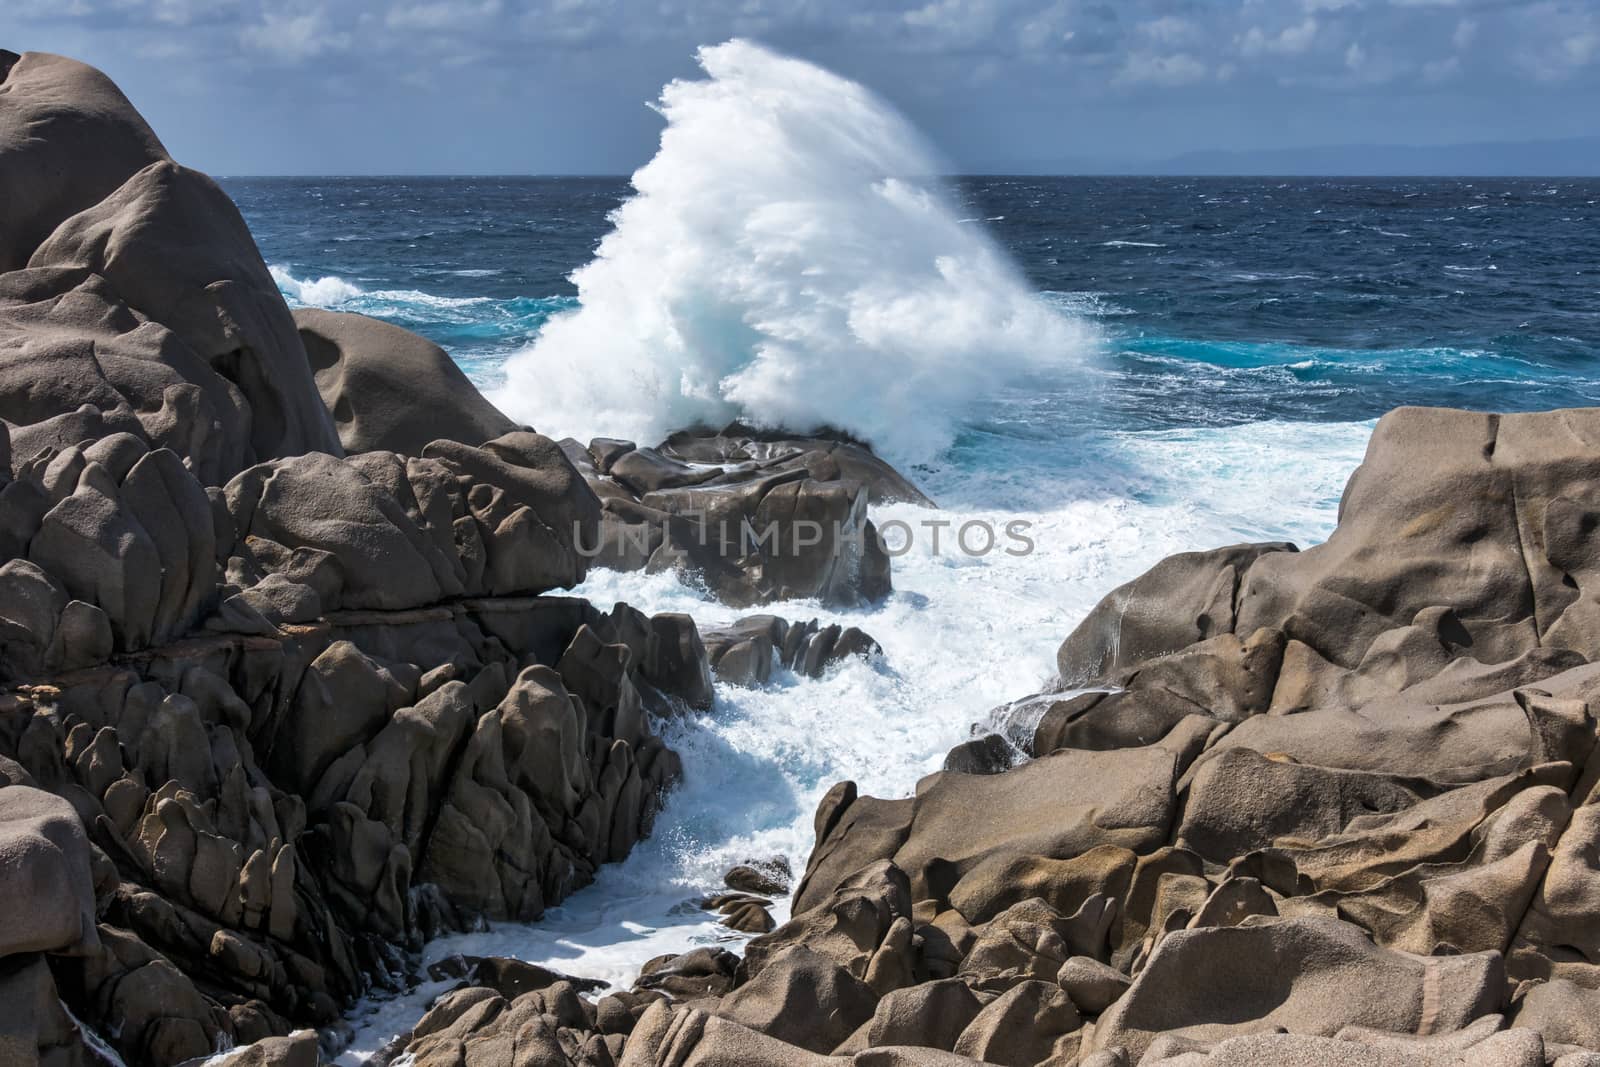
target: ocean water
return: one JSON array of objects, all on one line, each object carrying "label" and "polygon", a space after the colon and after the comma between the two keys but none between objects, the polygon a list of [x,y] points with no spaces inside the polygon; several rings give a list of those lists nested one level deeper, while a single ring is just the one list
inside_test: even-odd
[{"label": "ocean water", "polygon": [[[768,610],[861,625],[885,647],[882,663],[848,663],[820,681],[786,677],[765,691],[720,686],[713,711],[665,727],[686,768],[649,841],[535,925],[507,924],[429,945],[428,959],[459,951],[508,954],[625,985],[649,957],[701,944],[742,942],[694,905],[733,863],[779,854],[804,867],[817,799],[841,778],[876,796],[907,795],[978,722],[1051,681],[1055,647],[1103,594],[1172,552],[1265,538],[1317,543],[1333,528],[1339,495],[1380,414],[1402,403],[1512,410],[1600,403],[1600,181],[1439,179],[905,178],[936,170],[937,154],[865,92],[804,64],[739,49],[705,55],[706,78],[667,89],[662,152],[634,178],[346,178],[226,180],[290,302],[374,314],[435,339],[506,409],[555,434],[646,433],[685,420],[734,416],[799,425],[826,420],[872,438],[942,504],[938,515],[899,505],[877,510],[919,528],[915,544],[895,562],[895,594],[881,607],[843,612],[792,602]],[[600,603],[689,612],[707,627],[736,616],[678,578],[596,572],[578,591]],[[353,1013],[352,1063],[410,1025],[436,988],[425,985],[400,998],[373,997]],[[1033,552],[976,556],[950,550],[950,531],[975,519],[1026,522]],[[937,553],[922,520],[950,520]]]}]

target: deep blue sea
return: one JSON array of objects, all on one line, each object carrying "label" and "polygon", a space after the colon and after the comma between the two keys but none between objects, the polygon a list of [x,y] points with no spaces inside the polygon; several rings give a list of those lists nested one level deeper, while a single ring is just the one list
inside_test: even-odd
[{"label": "deep blue sea", "polygon": [[[1540,179],[996,178],[957,178],[951,192],[970,224],[985,227],[1013,257],[1034,288],[1100,324],[1109,339],[1095,418],[1126,429],[1215,425],[1270,418],[1328,421],[1370,419],[1401,403],[1506,409],[1588,404],[1600,401],[1600,180]],[[530,343],[549,316],[576,303],[569,275],[589,260],[629,186],[624,179],[519,178],[227,179],[288,296],[392,319],[438,341],[481,381],[494,382],[499,361]]]},{"label": "deep blue sea", "polygon": [[[664,727],[687,769],[649,841],[539,923],[444,939],[426,952],[498,952],[626,984],[646,958],[698,944],[741,941],[693,905],[733,863],[780,853],[804,867],[817,798],[845,777],[872,795],[906,795],[975,724],[1029,713],[1024,697],[1050,680],[1055,647],[1103,594],[1170,553],[1250,539],[1323,540],[1334,525],[1339,494],[1381,413],[1403,403],[1509,410],[1600,403],[1600,181],[975,178],[953,180],[941,207],[885,185],[868,192],[833,182],[826,167],[799,186],[723,181],[713,158],[679,170],[657,201],[610,219],[630,190],[617,179],[227,179],[289,301],[377,315],[435,339],[498,401],[543,429],[604,432],[662,394],[718,413],[742,404],[759,417],[839,418],[898,452],[953,523],[1027,521],[1037,550],[1022,557],[935,551],[924,542],[897,560],[889,602],[847,613],[799,602],[770,608],[789,617],[846,617],[884,645],[883,663],[850,663],[819,682],[791,677],[764,691],[720,686],[714,711]],[[734,616],[676,576],[597,573],[578,591],[596,600],[692,613],[704,627]],[[432,986],[360,1007],[349,1063],[413,1022]],[[896,505],[878,515],[918,524],[927,514]],[[605,262],[572,281],[605,241]]]}]

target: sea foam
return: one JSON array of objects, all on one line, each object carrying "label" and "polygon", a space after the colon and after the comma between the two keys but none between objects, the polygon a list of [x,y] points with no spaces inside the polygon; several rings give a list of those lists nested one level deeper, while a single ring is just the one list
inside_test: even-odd
[{"label": "sea foam", "polygon": [[[1014,420],[982,466],[948,464],[931,473],[925,487],[944,505],[937,513],[902,504],[874,509],[877,521],[948,520],[952,531],[969,521],[1026,521],[1037,549],[1026,555],[933,553],[926,539],[895,562],[894,594],[871,611],[833,612],[813,602],[789,602],[765,608],[792,619],[821,618],[864,628],[882,643],[883,662],[848,661],[816,681],[781,672],[769,688],[749,689],[718,683],[714,710],[657,724],[684,764],[684,778],[667,797],[650,838],[535,924],[497,923],[488,931],[442,937],[424,948],[425,963],[456,953],[507,955],[627,988],[650,957],[711,945],[742,951],[743,941],[697,905],[735,864],[782,854],[801,871],[814,843],[814,812],[829,787],[848,778],[866,795],[896,799],[912,795],[920,778],[941,768],[948,749],[968,738],[970,726],[1050,681],[1057,645],[1105,593],[1170,553],[1244,541],[1319,542],[1332,528],[1344,479],[1360,461],[1372,424],[1258,422],[1234,426],[1136,433],[1100,433],[1039,445]],[[703,628],[727,624],[740,614],[669,573],[598,571],[577,591],[603,609],[620,600],[646,612],[689,612]],[[368,1003],[351,1016],[357,1038],[341,1063],[356,1064],[408,1026],[446,985],[432,983],[396,1001]],[[788,901],[778,900],[774,918],[788,918]],[[1019,482],[1039,483],[1037,493],[1019,493]]]},{"label": "sea foam", "polygon": [[572,274],[581,306],[549,322],[533,345],[507,363],[505,386],[491,397],[503,410],[553,436],[625,436],[652,443],[676,428],[734,420],[801,430],[832,426],[858,434],[901,463],[927,460],[948,445],[971,399],[1022,371],[1075,361],[1092,341],[1090,329],[1040,300],[982,227],[961,222],[936,178],[940,162],[909,123],[863,86],[740,39],[699,51],[705,79],[672,81],[662,92],[658,109],[667,121],[656,156],[632,176],[633,195],[611,214],[612,227],[590,263]]}]

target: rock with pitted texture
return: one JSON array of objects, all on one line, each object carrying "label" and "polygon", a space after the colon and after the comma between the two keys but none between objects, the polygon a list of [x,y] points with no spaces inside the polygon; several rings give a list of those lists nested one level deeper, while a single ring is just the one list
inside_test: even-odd
[{"label": "rock with pitted texture", "polygon": [[691,432],[674,436],[658,448],[640,448],[630,442],[598,437],[586,447],[575,441],[562,442],[565,451],[604,503],[599,536],[585,546],[597,565],[619,570],[676,570],[702,584],[730,605],[747,606],[785,599],[814,598],[831,605],[850,606],[880,601],[890,590],[890,557],[867,512],[868,504],[893,499],[932,505],[913,486],[861,445],[821,438],[761,442],[749,437],[703,436]]},{"label": "rock with pitted texture", "polygon": [[[802,1003],[776,959],[822,959],[878,996],[870,1017],[831,1050],[836,1063],[1065,1065],[1587,1063],[1600,1058],[1587,1016],[1600,976],[1595,877],[1600,628],[1586,594],[1599,560],[1600,410],[1500,416],[1404,409],[1385,418],[1346,494],[1339,528],[1325,546],[1247,545],[1174,557],[1108,596],[1060,648],[1058,688],[1009,706],[995,753],[970,740],[906,799],[862,797],[850,782],[829,790],[816,811],[816,843],[787,923],[750,943],[735,986],[695,1005],[657,1005],[641,1020],[627,1054],[639,1063],[806,1062],[817,1053],[776,1011],[729,1013],[751,987],[763,1003]],[[779,641],[755,619],[737,633],[708,639],[711,656],[772,663]],[[829,988],[847,1020],[867,1010],[826,971],[806,980],[805,995]]]},{"label": "rock with pitted texture", "polygon": [[293,321],[235,205],[209,177],[165,160],[141,169],[106,198],[63,221],[28,259],[29,269],[81,269],[103,278],[133,312],[163,325],[218,374],[234,385],[250,408],[250,445],[258,459],[312,452],[342,453],[331,417],[323,407]]}]

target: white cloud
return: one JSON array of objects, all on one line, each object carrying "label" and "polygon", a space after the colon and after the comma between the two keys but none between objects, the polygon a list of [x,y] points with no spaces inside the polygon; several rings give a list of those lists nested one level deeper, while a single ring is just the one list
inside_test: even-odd
[{"label": "white cloud", "polygon": [[386,24],[392,29],[433,30],[447,31],[466,28],[498,16],[503,6],[500,0],[432,0],[432,2],[406,4],[389,10],[385,17]]},{"label": "white cloud", "polygon": [[1585,11],[1576,11],[1555,5],[1540,5],[1540,15],[1533,38],[1517,54],[1517,64],[1537,81],[1556,83],[1572,78],[1600,57],[1600,17]]},{"label": "white cloud", "polygon": [[1459,57],[1453,56],[1444,59],[1431,61],[1424,63],[1421,69],[1421,75],[1424,81],[1433,84],[1449,81],[1459,76],[1461,71],[1461,62]]},{"label": "white cloud", "polygon": [[1186,53],[1162,55],[1145,52],[1136,52],[1128,56],[1123,66],[1112,79],[1114,84],[1129,86],[1145,86],[1174,87],[1192,84],[1206,79],[1210,72],[1208,67],[1198,59]]},{"label": "white cloud", "polygon": [[1198,40],[1201,36],[1198,28],[1192,21],[1178,16],[1168,15],[1140,23],[1138,29],[1140,33],[1164,45],[1184,44]]},{"label": "white cloud", "polygon": [[1300,23],[1286,27],[1276,33],[1268,33],[1258,26],[1253,26],[1237,39],[1237,48],[1244,56],[1277,55],[1296,55],[1306,52],[1311,46],[1317,35],[1319,24],[1315,17],[1308,17]]},{"label": "white cloud", "polygon": [[285,62],[300,62],[332,52],[345,51],[350,45],[350,35],[334,30],[329,23],[325,12],[319,8],[295,14],[264,11],[260,22],[244,27],[240,32],[240,40],[245,48]]}]

